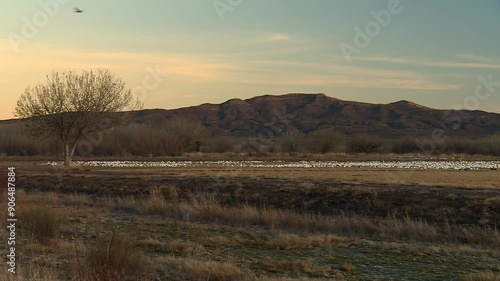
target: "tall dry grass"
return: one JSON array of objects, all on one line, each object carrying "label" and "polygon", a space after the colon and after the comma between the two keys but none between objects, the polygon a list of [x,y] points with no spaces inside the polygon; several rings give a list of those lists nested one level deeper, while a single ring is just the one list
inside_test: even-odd
[{"label": "tall dry grass", "polygon": [[94,245],[87,251],[86,256],[87,268],[85,272],[84,278],[88,277],[92,280],[121,281],[129,281],[149,280],[150,270],[150,262],[141,250],[137,248],[131,238],[123,234],[117,234],[113,231],[110,241],[101,242]]},{"label": "tall dry grass", "polygon": [[23,232],[37,242],[45,244],[48,243],[50,239],[54,239],[58,231],[63,220],[62,214],[49,206],[41,205],[31,205],[19,210],[19,217]]},{"label": "tall dry grass", "polygon": [[[181,221],[268,229],[267,234],[260,242],[272,249],[304,249],[321,246],[349,243],[356,239],[342,238],[338,236],[364,237],[373,237],[392,241],[411,240],[419,242],[426,242],[479,244],[493,248],[498,247],[500,239],[497,230],[487,231],[479,227],[453,229],[453,226],[434,225],[421,220],[388,218],[372,218],[352,215],[330,216],[302,213],[291,210],[282,210],[252,206],[245,204],[230,206],[222,205],[209,195],[196,194],[185,197],[180,190],[172,186],[151,189],[147,196],[141,197],[94,198],[84,195],[70,195],[71,200],[66,202],[64,195],[58,196],[50,193],[32,194],[23,200],[34,200],[56,204],[73,204],[77,202],[82,206],[92,205],[113,210],[125,209],[141,215],[154,216]],[[219,236],[209,238],[201,237],[197,241],[167,240],[161,241],[154,238],[150,238],[136,242],[129,237],[118,234],[114,234],[105,241],[74,250],[79,262],[70,280],[90,281],[101,280],[151,280],[151,276],[159,276],[160,280],[264,280],[264,278],[242,268],[237,263],[201,260],[200,252],[207,252],[208,248],[244,243],[237,237],[230,238]],[[317,275],[331,270],[330,266],[321,266],[307,260],[264,260],[258,266],[269,271],[288,272],[294,274]],[[44,270],[42,264],[35,264],[32,268],[26,269],[21,280],[60,280],[69,276],[55,273],[61,269],[50,269]],[[489,271],[464,276],[462,280],[497,280],[498,276]],[[166,256],[156,259],[153,265],[143,252],[144,249],[182,257]],[[348,272],[353,270],[353,264],[346,263],[341,266],[340,270]],[[286,280],[277,278],[269,278],[265,280]]]},{"label": "tall dry grass", "polygon": [[183,256],[192,256],[197,253],[199,253],[205,250],[203,245],[193,242],[189,241],[185,241],[178,239],[171,241],[159,241],[155,239],[149,239],[139,241],[138,244],[142,249],[152,250],[156,252],[160,252],[172,254],[180,254]]},{"label": "tall dry grass", "polygon": [[265,243],[267,247],[283,250],[293,249],[297,249],[310,248],[318,246],[323,246],[337,244],[348,241],[346,239],[330,234],[320,234],[304,236],[304,237],[291,233],[279,233],[279,234],[268,237]]},{"label": "tall dry grass", "polygon": [[157,259],[157,265],[162,280],[182,281],[189,280],[230,281],[236,280],[243,281],[258,280],[252,272],[244,270],[233,264],[228,262],[209,261],[190,258],[164,257]]},{"label": "tall dry grass", "polygon": [[[434,224],[420,219],[388,217],[370,217],[352,214],[336,215],[332,216],[308,213],[301,213],[294,210],[255,206],[244,203],[230,206],[222,204],[209,194],[184,194],[177,188],[173,186],[162,186],[164,187],[151,189],[147,196],[139,197],[91,198],[85,195],[71,195],[67,204],[77,204],[83,206],[90,204],[135,214],[156,216],[171,219],[178,222],[195,222],[209,224],[219,224],[245,228],[258,227],[279,233],[286,232],[332,234],[349,237],[359,237],[381,239],[389,241],[403,241],[453,243],[461,245],[477,245],[489,248],[500,245],[500,233],[499,229],[477,226],[457,226],[446,223],[440,224]],[[47,196],[47,200],[54,200],[52,196]],[[65,202],[60,197],[59,202]]]},{"label": "tall dry grass", "polygon": [[460,281],[500,281],[500,274],[489,271],[482,271],[484,272],[473,273],[465,275],[460,278]]},{"label": "tall dry grass", "polygon": [[171,186],[161,189],[152,189],[147,197],[137,198],[118,199],[107,205],[112,205],[116,209],[133,209],[137,212],[144,215],[155,215],[179,221],[222,224],[239,227],[258,227],[278,231],[293,231],[329,233],[346,236],[379,238],[391,241],[398,240],[426,242],[432,242],[474,244],[490,247],[494,245],[500,245],[500,232],[496,229],[474,226],[470,227],[432,224],[423,220],[407,218],[403,219],[392,217],[379,217],[375,218],[358,215],[340,215],[330,216],[299,212],[287,209],[279,209],[242,204],[230,206],[221,204],[209,195],[192,195],[187,199],[181,199],[177,188]]}]

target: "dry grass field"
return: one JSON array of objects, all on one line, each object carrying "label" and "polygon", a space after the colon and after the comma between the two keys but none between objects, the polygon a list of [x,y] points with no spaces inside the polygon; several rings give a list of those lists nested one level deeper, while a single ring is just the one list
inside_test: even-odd
[{"label": "dry grass field", "polygon": [[[18,249],[18,273],[16,278],[4,271],[0,280],[302,280],[500,280],[500,262],[500,172],[492,170],[466,171],[351,169],[245,169],[216,167],[198,168],[76,168],[66,171],[15,159],[4,162],[3,174],[9,164],[17,167]],[[2,192],[2,210],[6,210],[6,192]],[[7,242],[0,245],[1,253],[5,258]],[[1,211],[2,223],[6,223],[6,212]],[[2,173],[3,184],[7,180]]]}]

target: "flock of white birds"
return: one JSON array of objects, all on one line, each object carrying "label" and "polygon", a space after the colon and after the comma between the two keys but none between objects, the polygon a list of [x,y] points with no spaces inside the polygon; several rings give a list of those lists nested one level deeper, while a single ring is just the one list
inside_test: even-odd
[{"label": "flock of white birds", "polygon": [[[496,170],[500,169],[500,161],[473,161],[451,160],[425,161],[421,160],[413,161],[294,161],[234,161],[224,160],[222,161],[75,161],[73,165],[84,167],[106,167],[129,168],[164,168],[187,167],[213,167],[250,168],[352,168],[375,168],[398,169],[425,169],[448,170],[474,170],[487,169]],[[62,162],[48,162],[44,165],[62,165]]]}]

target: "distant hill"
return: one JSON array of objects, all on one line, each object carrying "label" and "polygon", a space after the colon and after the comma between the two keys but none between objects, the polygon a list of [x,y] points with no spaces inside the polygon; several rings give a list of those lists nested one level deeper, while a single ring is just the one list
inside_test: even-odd
[{"label": "distant hill", "polygon": [[487,136],[500,131],[500,114],[490,113],[479,111],[468,111],[440,110],[429,108],[404,100],[388,104],[373,104],[341,100],[321,94],[288,94],[279,96],[265,95],[243,100],[239,99],[232,99],[220,104],[207,104],[171,110],[155,109],[138,111],[133,113],[133,121],[140,123],[153,124],[160,124],[163,120],[175,117],[182,117],[202,123],[216,135],[225,134],[241,136],[254,136],[264,131],[293,127],[305,133],[325,128],[332,128],[346,134],[367,133],[389,138],[405,136],[430,136],[434,129],[443,129],[448,136],[461,136],[475,138]]},{"label": "distant hill", "polygon": [[[181,117],[201,123],[212,131],[216,135],[229,135],[246,137],[281,130],[289,127],[293,127],[306,134],[319,129],[331,128],[348,135],[360,133],[373,134],[386,138],[395,138],[403,136],[430,136],[435,129],[442,129],[447,136],[460,136],[472,138],[478,138],[488,136],[500,131],[500,114],[478,111],[456,110],[439,110],[426,107],[404,100],[388,104],[373,104],[336,99],[322,94],[288,94],[279,96],[271,95],[258,96],[250,99],[232,99],[220,104],[207,104],[171,110],[157,109],[149,109],[131,112],[132,121],[141,124],[160,125],[167,119],[175,117]],[[0,121],[0,124],[10,124],[20,122],[17,120]]]}]

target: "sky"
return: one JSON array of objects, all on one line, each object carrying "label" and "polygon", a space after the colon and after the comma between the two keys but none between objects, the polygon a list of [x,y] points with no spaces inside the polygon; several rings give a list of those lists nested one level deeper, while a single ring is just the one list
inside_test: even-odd
[{"label": "sky", "polygon": [[[146,0],[142,1],[92,0],[1,0],[0,5],[0,84],[1,93],[0,119],[12,118],[17,101],[26,88],[45,82],[46,76],[52,72],[77,71],[104,68],[123,79],[127,86],[143,103],[145,108],[161,108],[170,109],[209,103],[220,103],[233,98],[243,99],[266,94],[279,95],[290,93],[322,93],[335,98],[373,103],[386,103],[407,100],[429,107],[444,109],[476,109],[500,113],[500,0],[314,0]],[[82,9],[84,13],[74,13],[75,6]]]}]

